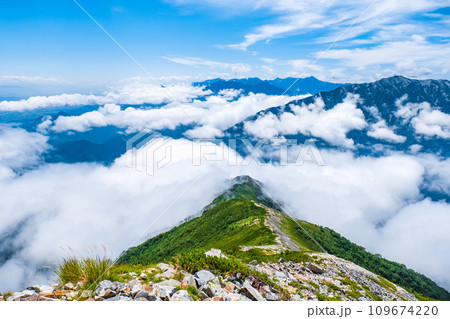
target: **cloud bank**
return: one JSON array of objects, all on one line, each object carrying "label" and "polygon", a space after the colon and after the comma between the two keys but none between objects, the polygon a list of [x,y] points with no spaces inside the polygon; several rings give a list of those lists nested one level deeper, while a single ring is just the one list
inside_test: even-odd
[{"label": "cloud bank", "polygon": [[361,130],[367,125],[365,121],[363,112],[355,105],[360,97],[349,94],[343,101],[329,110],[325,110],[325,105],[322,99],[318,98],[315,102],[308,105],[292,105],[291,107],[293,112],[284,112],[278,117],[271,113],[261,116],[253,122],[247,122],[243,125],[246,132],[257,137],[266,138],[273,138],[282,135],[287,135],[301,133],[305,135],[319,137],[332,144],[350,148],[354,146],[354,141],[345,135],[350,131],[356,129]]},{"label": "cloud bank", "polygon": [[206,96],[203,100],[195,99],[188,103],[170,103],[160,108],[139,108],[129,107],[123,110],[118,105],[110,104],[100,107],[97,111],[87,112],[79,116],[61,116],[56,119],[54,125],[46,127],[56,132],[73,131],[83,132],[95,127],[100,127],[111,125],[126,129],[131,132],[147,129],[150,130],[173,129],[181,125],[196,125],[196,127],[188,131],[186,135],[191,138],[211,138],[223,136],[223,131],[231,126],[260,111],[276,105],[282,105],[295,98],[303,98],[307,95],[293,97],[283,96],[270,96],[263,94],[250,94],[246,96],[239,96],[239,91],[233,90],[223,90],[217,95]]},{"label": "cloud bank", "polygon": [[[41,269],[67,253],[59,248],[66,245],[83,254],[83,249],[95,245],[105,245],[114,258],[131,245],[137,244],[149,237],[172,227],[190,215],[197,213],[224,188],[223,181],[237,175],[248,174],[262,181],[270,193],[283,202],[289,213],[296,217],[330,227],[371,251],[401,262],[424,273],[449,288],[450,278],[445,270],[450,267],[449,237],[445,221],[450,217],[450,206],[445,203],[437,203],[421,197],[420,190],[425,174],[443,172],[440,178],[433,179],[437,187],[449,190],[448,178],[444,175],[450,170],[449,161],[442,161],[431,156],[424,158],[395,154],[378,158],[356,158],[350,153],[321,151],[327,165],[321,166],[306,162],[303,166],[258,165],[252,160],[248,166],[229,166],[227,160],[205,161],[199,166],[192,166],[192,142],[185,140],[173,140],[168,142],[172,150],[172,161],[151,176],[128,166],[129,153],[119,158],[109,167],[93,164],[46,164],[20,175],[8,175],[0,179],[0,237],[17,230],[9,244],[15,251],[9,260],[0,266],[0,290],[20,289],[32,282],[47,281],[48,274]],[[151,228],[146,229],[162,215],[161,219]],[[3,162],[1,167],[8,167],[9,162]],[[137,156],[138,161],[144,158],[142,153]],[[218,147],[210,144],[213,149]]]},{"label": "cloud bank", "polygon": [[0,101],[0,111],[13,111],[20,112],[44,108],[68,107],[89,105],[122,104],[138,105],[143,104],[154,104],[156,105],[175,101],[180,103],[189,101],[200,96],[210,93],[211,92],[204,91],[201,87],[197,87],[186,84],[173,84],[165,86],[162,88],[153,83],[149,83],[148,79],[131,81],[131,82],[106,91],[102,95],[84,94],[64,94],[48,96],[35,96],[17,101]]}]

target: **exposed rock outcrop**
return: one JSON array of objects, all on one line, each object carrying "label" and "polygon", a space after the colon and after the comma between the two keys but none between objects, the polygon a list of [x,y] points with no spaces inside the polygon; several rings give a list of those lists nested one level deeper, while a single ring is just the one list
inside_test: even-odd
[{"label": "exposed rock outcrop", "polygon": [[[158,264],[156,268],[148,268],[143,274],[127,273],[132,278],[125,282],[112,282],[108,280],[101,281],[94,290],[82,290],[80,286],[72,283],[33,286],[28,289],[5,296],[7,301],[48,301],[52,300],[127,301],[191,301],[195,300],[212,301],[268,301],[289,300],[296,301],[319,300],[416,300],[415,296],[398,286],[352,263],[328,254],[310,253],[316,263],[286,261],[262,263],[253,262],[248,265],[254,272],[267,275],[266,283],[257,276],[237,274],[233,275],[228,275],[207,270],[201,270],[191,274],[176,267],[176,265]],[[219,250],[212,250],[205,254],[214,258],[228,258]],[[183,278],[182,282],[175,279],[167,279],[166,274],[170,272],[174,278]],[[156,278],[155,282],[149,281],[147,277]]]}]

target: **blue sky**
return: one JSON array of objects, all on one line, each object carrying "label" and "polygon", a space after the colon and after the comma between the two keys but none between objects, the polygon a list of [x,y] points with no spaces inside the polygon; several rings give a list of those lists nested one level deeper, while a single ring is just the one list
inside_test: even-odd
[{"label": "blue sky", "polygon": [[[449,54],[450,1],[403,0],[393,1],[388,0],[368,1],[359,0],[321,1],[282,0],[278,1],[256,0],[191,0],[141,1],[105,0],[93,1],[79,0],[80,4],[127,50],[155,77],[180,76],[199,78],[218,76],[231,77],[261,76],[266,78],[307,75],[314,75],[321,79],[333,81],[365,81],[395,74],[421,78],[449,78],[450,71]],[[87,15],[72,0],[42,1],[17,0],[0,3],[0,85],[7,85],[16,81],[34,82],[46,79],[50,81],[108,81],[145,75]],[[316,64],[311,63],[352,24],[354,24]]]}]

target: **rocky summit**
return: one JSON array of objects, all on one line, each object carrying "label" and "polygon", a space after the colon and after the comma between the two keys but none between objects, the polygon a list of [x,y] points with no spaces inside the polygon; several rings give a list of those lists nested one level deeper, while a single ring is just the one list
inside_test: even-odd
[{"label": "rocky summit", "polygon": [[282,205],[268,194],[261,183],[248,176],[240,176],[230,181],[225,191],[217,196],[202,212],[198,217],[192,217],[167,232],[158,235],[124,252],[116,262],[99,258],[84,259],[74,258],[64,260],[56,271],[58,284],[32,286],[20,292],[2,294],[0,300],[12,301],[27,300],[158,301],[239,301],[318,300],[322,301],[381,300],[450,300],[450,294],[430,279],[401,264],[383,258],[379,255],[368,252],[331,229],[293,218],[284,212]]},{"label": "rocky summit", "polygon": [[[83,283],[59,285],[40,285],[30,287],[26,290],[8,295],[6,301],[54,301],[58,300],[123,301],[244,301],[313,300],[417,300],[415,296],[404,289],[352,263],[328,254],[310,253],[314,262],[296,262],[280,260],[276,262],[250,262],[247,267],[252,274],[236,273],[231,275],[224,272],[214,273],[208,270],[201,270],[191,273],[181,269],[180,265],[160,263],[153,268],[148,268],[140,274],[132,273],[122,274],[130,279],[124,282],[105,280],[99,282],[95,290],[82,289]],[[229,259],[220,250],[213,249],[203,254],[212,260]]]}]

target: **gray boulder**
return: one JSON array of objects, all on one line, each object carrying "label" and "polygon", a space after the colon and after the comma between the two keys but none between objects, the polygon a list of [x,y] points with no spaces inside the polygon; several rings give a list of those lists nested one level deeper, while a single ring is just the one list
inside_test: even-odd
[{"label": "gray boulder", "polygon": [[[116,290],[114,285],[111,281],[107,280],[105,280],[100,282],[95,290],[94,294],[100,297],[104,298],[106,297],[102,297],[105,295],[109,295]],[[106,298],[109,298],[115,296],[115,292],[113,296],[107,297]],[[109,292],[107,293],[106,291],[108,290]]]},{"label": "gray boulder", "polygon": [[226,297],[226,299],[224,300],[231,301],[250,301],[252,300],[243,295],[235,293],[229,293]]},{"label": "gray boulder", "polygon": [[127,284],[122,282],[113,282],[113,285],[114,289],[117,293],[121,293],[122,292],[127,288]]},{"label": "gray boulder", "polygon": [[199,287],[200,287],[207,284],[207,283],[216,279],[217,281],[217,279],[214,274],[209,271],[205,270],[200,270],[194,274],[194,278],[195,278]]},{"label": "gray boulder", "polygon": [[300,301],[304,300],[301,296],[297,295],[293,295],[290,300],[293,301]]},{"label": "gray boulder", "polygon": [[104,300],[106,301],[130,301],[134,300],[130,297],[122,295],[120,295],[107,299]]},{"label": "gray boulder", "polygon": [[213,297],[214,295],[214,294],[210,286],[208,285],[204,285],[200,287],[199,292],[201,296]]},{"label": "gray boulder", "polygon": [[29,289],[19,292],[15,292],[12,296],[8,297],[7,301],[17,301],[22,300],[26,298],[34,297],[38,296],[37,292],[34,290]]},{"label": "gray boulder", "polygon": [[280,300],[278,296],[279,295],[277,295],[273,293],[267,293],[265,297],[266,300],[269,301],[276,301]]},{"label": "gray boulder", "polygon": [[307,267],[309,270],[315,274],[320,274],[324,273],[324,270],[320,267],[312,263],[310,263]]},{"label": "gray boulder", "polygon": [[154,285],[154,290],[157,296],[162,299],[165,300],[169,300],[170,297],[176,292],[176,288],[172,286],[163,285],[157,284]]},{"label": "gray boulder", "polygon": [[117,294],[114,290],[108,289],[103,289],[96,295],[99,297],[105,299],[111,298],[116,296]]},{"label": "gray boulder", "polygon": [[161,282],[158,283],[159,285],[166,286],[180,287],[182,283],[180,281],[173,279],[168,279],[170,280],[165,280]]},{"label": "gray boulder", "polygon": [[159,278],[170,278],[174,277],[174,273],[172,271],[168,270],[167,270],[160,274],[158,274],[154,277]]},{"label": "gray boulder", "polygon": [[158,268],[164,272],[165,271],[169,270],[171,268],[170,265],[164,263],[160,263],[157,265],[157,269]]},{"label": "gray boulder", "polygon": [[196,281],[193,275],[189,274],[185,276],[183,280],[183,283],[186,283],[187,286],[192,286],[196,288],[197,288]]},{"label": "gray boulder", "polygon": [[175,292],[170,299],[170,301],[193,301],[193,299],[186,290],[180,290],[176,292]]},{"label": "gray boulder", "polygon": [[75,289],[75,285],[73,283],[69,282],[64,285],[64,289],[69,290],[73,290]]},{"label": "gray boulder", "polygon": [[252,287],[250,283],[246,281],[244,283],[242,288],[241,291],[244,295],[252,300],[259,301],[263,301],[265,300],[262,296],[256,289]]},{"label": "gray boulder", "polygon": [[155,301],[160,300],[155,294],[151,292],[141,291],[135,295],[135,300],[144,300],[144,299],[148,301]]},{"label": "gray boulder", "polygon": [[140,283],[138,284],[134,284],[131,288],[131,292],[130,292],[133,297],[139,293],[143,288],[141,284]]},{"label": "gray boulder", "polygon": [[80,298],[89,298],[91,297],[93,292],[91,291],[93,290],[83,290],[80,296]]},{"label": "gray boulder", "polygon": [[29,287],[28,286],[27,290],[33,290],[38,293],[52,293],[56,290],[55,289],[53,286],[47,285],[37,285]]}]

